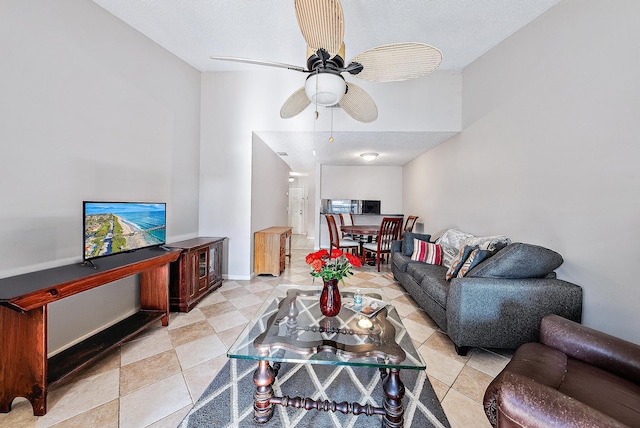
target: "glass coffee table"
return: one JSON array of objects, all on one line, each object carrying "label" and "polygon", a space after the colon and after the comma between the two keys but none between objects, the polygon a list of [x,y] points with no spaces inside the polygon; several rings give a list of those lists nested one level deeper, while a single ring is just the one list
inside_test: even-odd
[{"label": "glass coffee table", "polygon": [[[377,289],[361,289],[364,296],[363,307],[378,307],[375,313],[367,315],[353,309],[353,286],[349,292],[341,288],[342,308],[337,316],[328,318],[322,315],[319,306],[319,299],[322,287],[278,285],[273,291],[228,351],[228,357],[240,359],[257,360],[257,368],[253,377],[256,387],[254,395],[254,421],[264,424],[272,418],[275,404],[289,407],[369,415],[381,415],[385,427],[402,427],[404,422],[404,409],[402,401],[405,389],[400,377],[400,369],[425,370],[426,364],[416,349],[395,308],[386,302],[383,292]],[[272,386],[282,363],[342,365],[379,368],[385,397],[382,407],[352,403],[283,396],[275,397]]]}]

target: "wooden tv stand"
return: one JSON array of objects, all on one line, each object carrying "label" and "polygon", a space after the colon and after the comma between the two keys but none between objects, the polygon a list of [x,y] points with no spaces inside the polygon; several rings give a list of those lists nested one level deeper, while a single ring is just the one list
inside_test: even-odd
[{"label": "wooden tv stand", "polygon": [[[46,400],[48,388],[98,358],[158,320],[167,327],[169,311],[168,299],[169,264],[177,259],[181,251],[152,248],[114,255],[95,260],[96,268],[76,264],[0,279],[0,412],[10,412],[13,400],[17,397],[24,397],[31,402],[34,415],[41,416],[46,413]],[[140,275],[140,311],[50,358],[47,358],[47,305],[70,296],[139,273]]]}]

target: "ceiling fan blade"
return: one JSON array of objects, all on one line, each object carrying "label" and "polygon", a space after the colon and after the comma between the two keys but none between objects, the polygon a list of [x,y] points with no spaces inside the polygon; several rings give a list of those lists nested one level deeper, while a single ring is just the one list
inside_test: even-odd
[{"label": "ceiling fan blade", "polygon": [[343,11],[339,0],[295,0],[295,9],[299,27],[305,40],[311,51],[315,52],[320,48],[326,49],[332,57],[339,53],[340,49],[343,44],[344,34],[344,20]]},{"label": "ceiling fan blade", "polygon": [[362,64],[364,69],[355,76],[361,79],[377,82],[385,82],[409,80],[423,76],[435,70],[440,64],[442,60],[442,52],[434,47],[426,44],[409,42],[410,43],[398,43],[379,46],[363,52],[353,58],[350,62],[356,62]]},{"label": "ceiling fan blade", "polygon": [[376,120],[378,116],[378,112],[376,104],[369,94],[360,87],[350,82],[347,82],[348,90],[339,103],[343,110],[356,120],[361,122],[368,123]]},{"label": "ceiling fan blade", "polygon": [[302,67],[294,65],[283,63],[268,61],[251,59],[236,57],[216,56],[212,56],[209,58],[216,60],[228,61],[259,65],[290,69],[291,70],[303,72],[309,72]]},{"label": "ceiling fan blade", "polygon": [[303,111],[310,103],[310,101],[307,96],[305,92],[305,87],[302,87],[293,93],[285,102],[280,110],[280,114],[281,118],[286,119],[291,118],[297,115]]}]

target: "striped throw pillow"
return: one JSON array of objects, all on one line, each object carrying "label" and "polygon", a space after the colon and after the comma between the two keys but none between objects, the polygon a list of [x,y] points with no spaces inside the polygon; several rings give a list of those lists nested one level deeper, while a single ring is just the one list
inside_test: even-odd
[{"label": "striped throw pillow", "polygon": [[411,260],[418,261],[430,264],[439,265],[442,263],[442,247],[438,244],[430,243],[422,240],[414,239],[414,250],[411,256]]}]

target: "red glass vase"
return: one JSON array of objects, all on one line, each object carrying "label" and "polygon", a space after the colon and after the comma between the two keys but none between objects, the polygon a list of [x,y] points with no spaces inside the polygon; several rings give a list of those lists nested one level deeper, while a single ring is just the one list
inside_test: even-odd
[{"label": "red glass vase", "polygon": [[323,315],[330,317],[334,317],[340,312],[341,306],[341,297],[339,291],[338,284],[339,280],[335,279],[324,281],[323,289],[320,298],[320,309]]}]

